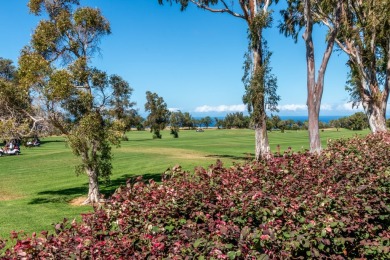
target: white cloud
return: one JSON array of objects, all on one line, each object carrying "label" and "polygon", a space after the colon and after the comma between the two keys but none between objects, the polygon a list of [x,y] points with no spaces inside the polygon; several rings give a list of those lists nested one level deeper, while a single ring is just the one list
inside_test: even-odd
[{"label": "white cloud", "polygon": [[173,112],[177,112],[181,109],[177,108],[168,108],[169,111]]},{"label": "white cloud", "polygon": [[332,110],[332,105],[328,104],[322,104],[321,107],[321,111],[332,111],[333,109]]},{"label": "white cloud", "polygon": [[195,112],[205,113],[210,112],[242,112],[246,111],[246,106],[243,104],[239,105],[228,105],[210,106],[206,105],[200,106],[195,108]]},{"label": "white cloud", "polygon": [[[282,105],[278,106],[278,109],[281,111],[307,111],[307,105],[303,104],[285,104],[287,105]],[[321,107],[321,111],[333,111],[333,106],[329,104],[322,104]]]},{"label": "white cloud", "polygon": [[352,102],[348,102],[348,103],[341,104],[337,106],[337,110],[351,111],[354,112],[359,111],[363,111],[363,109],[360,103],[358,107],[355,106],[355,107],[352,106]]},{"label": "white cloud", "polygon": [[307,106],[306,105],[298,104],[285,104],[287,105],[282,105],[278,106],[278,109],[281,111],[292,111],[303,110],[307,110]]}]

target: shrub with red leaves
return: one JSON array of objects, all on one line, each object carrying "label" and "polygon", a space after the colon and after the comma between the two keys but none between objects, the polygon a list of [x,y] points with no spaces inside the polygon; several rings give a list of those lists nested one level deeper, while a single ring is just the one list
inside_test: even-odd
[{"label": "shrub with red leaves", "polygon": [[[331,141],[321,155],[286,152],[283,156],[226,168],[219,161],[207,169],[197,168],[194,173],[184,172],[178,166],[165,173],[161,184],[150,181],[146,183],[140,179],[129,181],[125,187],[120,187],[107,203],[92,213],[84,215],[81,223],[65,221],[55,226],[55,235],[43,231],[40,236],[22,237],[14,232],[13,239],[17,244],[0,254],[5,259],[25,258],[58,259],[70,258],[83,259],[246,259],[328,258],[333,259],[359,258],[374,259],[388,259],[390,255],[390,198],[390,134],[382,133],[359,138]],[[5,241],[0,241],[0,249],[6,247]]]}]

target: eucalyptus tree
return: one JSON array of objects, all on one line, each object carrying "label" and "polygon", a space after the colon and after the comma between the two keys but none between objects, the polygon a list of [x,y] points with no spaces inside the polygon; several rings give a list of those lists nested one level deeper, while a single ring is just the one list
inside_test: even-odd
[{"label": "eucalyptus tree", "polygon": [[153,138],[162,139],[161,131],[166,127],[169,122],[170,112],[167,107],[167,105],[162,97],[160,97],[155,93],[148,91],[147,90],[146,95],[147,102],[145,104],[145,111],[150,113],[147,117],[145,124],[149,126],[152,133],[153,131]]},{"label": "eucalyptus tree", "polygon": [[353,103],[355,105],[361,104],[368,118],[370,128],[373,133],[383,131],[387,131],[385,118],[390,87],[390,1],[376,0],[357,1],[347,0],[342,0],[342,15],[340,31],[337,37],[336,41],[340,49],[344,51],[349,57],[348,65],[350,69],[349,81],[347,83],[347,88],[350,92]]},{"label": "eucalyptus tree", "polygon": [[[243,100],[248,106],[252,119],[255,130],[255,156],[257,160],[270,154],[270,149],[266,127],[266,109],[273,111],[277,111],[277,102],[281,99],[276,93],[277,86],[276,77],[271,74],[271,70],[269,66],[270,57],[271,53],[266,48],[266,43],[263,34],[263,30],[271,25],[272,20],[271,16],[270,5],[279,0],[238,0],[233,1],[223,0],[165,0],[170,3],[180,3],[182,12],[190,3],[201,9],[216,13],[226,13],[232,16],[246,21],[248,27],[249,37],[249,51],[246,55],[244,66],[245,71],[243,79],[246,91]],[[241,12],[236,12],[234,8],[238,6]],[[163,0],[158,0],[160,4],[163,4]]]},{"label": "eucalyptus tree", "polygon": [[[283,23],[279,25],[280,30],[287,36],[292,36],[296,43],[300,31],[304,28],[303,38],[306,46],[307,82],[308,127],[310,147],[312,153],[321,153],[321,144],[319,130],[319,116],[324,86],[324,79],[327,66],[332,53],[338,31],[340,26],[341,4],[339,0],[288,0],[287,9],[281,11],[282,15],[284,19]],[[326,23],[329,29],[326,38],[326,48],[323,54],[316,79],[315,52],[315,48],[312,36],[314,24]]]},{"label": "eucalyptus tree", "polygon": [[[88,197],[84,203],[97,203],[100,199],[99,180],[108,180],[112,170],[111,159],[111,144],[119,144],[122,123],[110,117],[119,106],[115,99],[129,93],[128,84],[116,76],[110,78],[106,73],[92,67],[90,63],[93,56],[99,49],[99,42],[103,36],[110,34],[110,24],[102,15],[100,10],[88,7],[78,7],[79,1],[75,0],[31,0],[28,4],[31,13],[38,15],[45,14],[33,32],[30,46],[24,48],[19,59],[19,71],[20,83],[33,94],[46,114],[51,123],[65,135],[68,143],[74,154],[81,158],[81,164],[75,168],[78,174],[86,173],[89,180],[89,186]],[[121,91],[116,87],[121,85]]]}]

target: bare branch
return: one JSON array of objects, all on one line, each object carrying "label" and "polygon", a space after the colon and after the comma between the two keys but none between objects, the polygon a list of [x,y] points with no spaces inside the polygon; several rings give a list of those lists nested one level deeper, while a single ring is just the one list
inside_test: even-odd
[{"label": "bare branch", "polygon": [[244,19],[248,21],[249,19],[249,11],[246,4],[243,2],[246,0],[241,0],[239,1],[242,11],[243,9],[245,19],[244,17]]},{"label": "bare branch", "polygon": [[270,0],[266,0],[263,8],[263,12],[266,13],[270,4]]},{"label": "bare branch", "polygon": [[347,54],[353,57],[355,57],[355,54],[353,52],[343,45],[339,39],[335,39],[335,41],[341,50],[342,50]]},{"label": "bare branch", "polygon": [[208,6],[195,0],[189,0],[198,7],[205,10],[216,13],[227,13],[235,17],[246,19],[245,15],[240,14],[232,11],[228,6],[224,0],[221,0],[221,2],[224,6],[226,8],[221,9],[217,9],[211,8]]}]

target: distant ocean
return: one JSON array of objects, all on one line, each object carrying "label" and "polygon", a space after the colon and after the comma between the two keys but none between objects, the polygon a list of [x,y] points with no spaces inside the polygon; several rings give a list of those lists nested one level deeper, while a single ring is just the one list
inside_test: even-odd
[{"label": "distant ocean", "polygon": [[[279,117],[283,120],[287,120],[291,119],[297,122],[298,121],[305,122],[303,121],[308,121],[308,116],[281,116]],[[344,116],[321,116],[319,117],[319,121],[325,123],[329,123],[329,121],[341,118],[341,117],[345,117],[346,115]],[[218,116],[216,117],[211,117],[213,121],[210,127],[214,127],[215,125],[215,118],[220,119],[224,119],[224,117]],[[204,117],[200,117],[196,116],[195,119],[200,119]]]},{"label": "distant ocean", "polygon": [[[291,119],[295,121],[302,121],[300,122],[308,121],[308,116],[280,116],[280,117],[282,120],[286,120]],[[328,123],[332,120],[334,120],[338,119],[342,117],[347,117],[345,116],[320,116],[319,119],[319,121],[324,123]]]}]

